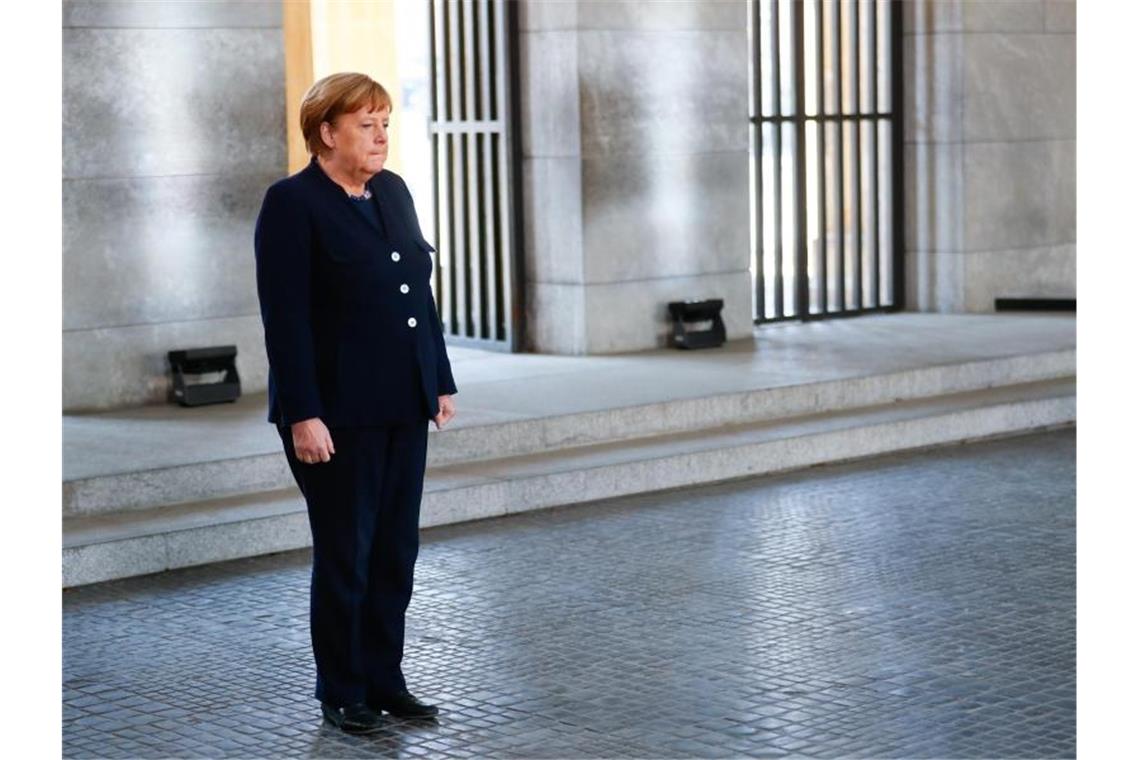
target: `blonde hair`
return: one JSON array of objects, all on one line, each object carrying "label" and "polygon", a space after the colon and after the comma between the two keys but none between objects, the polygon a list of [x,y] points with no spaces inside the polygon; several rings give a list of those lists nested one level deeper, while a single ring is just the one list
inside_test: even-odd
[{"label": "blonde hair", "polygon": [[324,121],[335,125],[337,118],[343,114],[353,112],[368,104],[371,110],[391,109],[391,99],[384,87],[370,77],[361,73],[343,72],[327,76],[315,82],[304,95],[300,107],[300,126],[309,153],[314,156],[326,154],[330,149],[321,139],[320,126]]}]

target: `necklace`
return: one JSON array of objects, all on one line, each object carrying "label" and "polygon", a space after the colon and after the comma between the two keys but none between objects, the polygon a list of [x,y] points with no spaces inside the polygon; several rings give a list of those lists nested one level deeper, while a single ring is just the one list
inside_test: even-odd
[{"label": "necklace", "polygon": [[366,186],[363,195],[355,195],[346,191],[346,193],[350,199],[354,200],[359,201],[370,199],[372,195],[369,189]]}]

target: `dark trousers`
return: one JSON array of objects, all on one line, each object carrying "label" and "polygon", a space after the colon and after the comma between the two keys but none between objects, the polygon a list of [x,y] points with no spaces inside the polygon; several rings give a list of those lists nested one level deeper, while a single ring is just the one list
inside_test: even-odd
[{"label": "dark trousers", "polygon": [[329,430],[336,450],[328,463],[304,464],[295,457],[290,427],[277,426],[292,473],[306,501],[313,542],[313,560],[310,590],[310,629],[317,674],[314,697],[339,707],[381,697],[406,689],[400,665],[403,656],[405,612],[412,594],[414,565],[419,547],[419,520],[428,433],[426,417],[412,423],[380,427],[338,428]]}]

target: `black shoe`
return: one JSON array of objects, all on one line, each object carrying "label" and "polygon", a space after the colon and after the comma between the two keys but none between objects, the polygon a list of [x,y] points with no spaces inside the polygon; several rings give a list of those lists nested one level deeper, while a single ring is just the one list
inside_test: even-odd
[{"label": "black shoe", "polygon": [[347,733],[358,734],[374,732],[384,727],[384,719],[380,713],[371,709],[364,703],[360,703],[341,708],[335,707],[328,703],[322,702],[321,706],[323,715],[326,720]]},{"label": "black shoe", "polygon": [[369,700],[368,706],[376,711],[384,710],[397,717],[406,718],[426,718],[436,716],[439,712],[439,708],[434,705],[425,704],[412,695],[409,691],[405,691],[386,697]]}]

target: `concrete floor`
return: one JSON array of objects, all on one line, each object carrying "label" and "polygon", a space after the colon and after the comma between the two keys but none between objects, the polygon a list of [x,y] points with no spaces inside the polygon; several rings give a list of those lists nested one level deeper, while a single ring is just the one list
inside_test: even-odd
[{"label": "concrete floor", "polygon": [[[456,397],[458,412],[449,428],[479,425],[821,381],[960,362],[1076,348],[1076,322],[1073,314],[952,314],[902,313],[805,323],[780,323],[757,328],[753,340],[734,341],[715,349],[688,352],[669,349],[614,355],[580,357],[531,354],[507,354],[456,347],[448,348],[460,394]],[[266,420],[266,394],[250,392],[236,403],[188,409],[168,404],[121,411],[65,415],[63,422],[63,476],[66,480],[278,452],[281,443]]]},{"label": "concrete floor", "polygon": [[[384,732],[349,738],[320,721],[308,633],[309,550],[218,564],[78,588],[63,593],[63,738],[66,757],[882,757],[1073,757],[1075,753],[1075,429],[827,466],[779,476],[644,495],[425,530],[407,628],[404,670],[412,692],[442,707],[437,723],[391,722]],[[1011,320],[1011,330],[1050,346],[1065,322]],[[889,328],[887,319],[877,326],[845,324],[828,333]],[[474,398],[482,383],[473,367],[466,385]],[[959,346],[976,350],[965,319]],[[769,353],[778,355],[781,330],[774,330]]]}]

